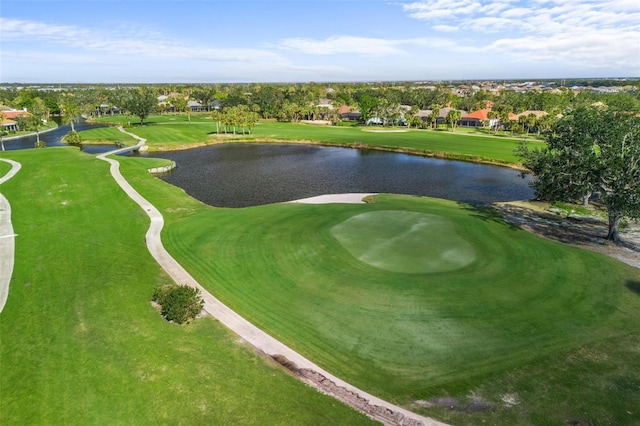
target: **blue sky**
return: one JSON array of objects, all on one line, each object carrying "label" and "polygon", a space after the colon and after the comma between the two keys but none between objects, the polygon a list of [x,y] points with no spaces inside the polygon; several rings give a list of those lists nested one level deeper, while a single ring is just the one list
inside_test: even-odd
[{"label": "blue sky", "polygon": [[588,77],[640,77],[640,0],[587,1],[565,0],[426,0],[422,1],[328,0],[323,1],[231,0],[3,0],[0,4],[0,82],[84,83],[235,82],[296,82],[491,79],[526,79]]}]

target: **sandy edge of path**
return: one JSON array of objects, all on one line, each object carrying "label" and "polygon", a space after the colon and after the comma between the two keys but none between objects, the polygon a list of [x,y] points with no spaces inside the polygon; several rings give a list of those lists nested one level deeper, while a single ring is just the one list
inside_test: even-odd
[{"label": "sandy edge of path", "polygon": [[186,285],[199,289],[204,302],[204,310],[259,351],[279,362],[306,383],[313,386],[320,391],[337,399],[375,420],[379,421],[386,425],[411,426],[449,426],[446,424],[430,418],[424,417],[374,396],[336,377],[255,326],[217,299],[196,281],[168,252],[163,246],[160,235],[164,224],[163,218],[159,210],[137,192],[120,173],[118,161],[107,156],[123,152],[139,149],[145,144],[146,140],[126,131],[120,126],[119,130],[139,140],[137,145],[116,150],[98,155],[97,158],[109,163],[112,176],[125,193],[141,207],[149,217],[151,222],[145,237],[146,244],[149,252],[170,277],[179,285]]}]

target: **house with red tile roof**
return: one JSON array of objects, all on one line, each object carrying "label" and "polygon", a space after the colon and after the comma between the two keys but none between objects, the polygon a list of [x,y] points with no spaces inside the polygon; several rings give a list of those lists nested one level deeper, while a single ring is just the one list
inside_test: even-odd
[{"label": "house with red tile roof", "polygon": [[354,107],[346,105],[342,105],[338,110],[338,113],[341,119],[341,120],[352,121],[357,121],[360,119],[361,113]]},{"label": "house with red tile roof", "polygon": [[16,118],[21,117],[27,117],[31,115],[30,112],[29,114],[26,108],[22,110],[17,110],[13,109],[2,111],[7,119],[15,120]]},{"label": "house with red tile roof", "polygon": [[26,109],[20,110],[10,109],[1,111],[4,118],[1,123],[3,130],[8,131],[18,131],[19,129],[16,119],[20,117],[27,117],[31,115]]},{"label": "house with red tile roof", "polygon": [[[487,108],[475,111],[467,115],[462,117],[459,123],[460,126],[473,127],[482,127],[487,126],[491,127],[496,126],[499,122],[499,118],[489,118],[489,113],[492,109]],[[509,120],[517,120],[518,116],[512,113],[509,113]]]}]

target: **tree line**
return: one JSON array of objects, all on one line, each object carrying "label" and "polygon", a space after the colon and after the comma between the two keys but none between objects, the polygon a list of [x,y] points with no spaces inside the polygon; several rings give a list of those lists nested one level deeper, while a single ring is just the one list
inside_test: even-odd
[{"label": "tree line", "polygon": [[[437,105],[470,112],[486,107],[488,102],[493,103],[493,110],[504,109],[517,114],[527,110],[539,110],[554,115],[598,102],[628,110],[636,109],[640,103],[640,84],[635,81],[636,91],[616,93],[600,93],[592,91],[575,92],[565,87],[559,87],[556,92],[531,90],[526,92],[507,90],[496,92],[483,89],[473,90],[470,85],[456,86],[449,84],[387,83],[342,83],[252,84],[152,85],[113,87],[104,86],[68,88],[57,91],[40,91],[34,88],[19,89],[10,87],[0,91],[0,103],[11,107],[32,109],[35,98],[41,99],[50,113],[59,114],[63,113],[64,100],[72,97],[83,115],[93,115],[107,113],[115,106],[124,112],[133,108],[126,104],[142,90],[159,95],[180,94],[172,99],[179,104],[185,98],[210,107],[215,100],[220,109],[243,105],[263,119],[276,119],[284,121],[293,121],[323,119],[334,122],[340,120],[335,111],[342,106],[349,106],[359,109],[363,114],[362,120],[366,121],[378,109],[392,110],[400,105],[407,106],[412,110],[435,110]],[[319,99],[326,99],[332,104],[333,110],[318,106]],[[182,104],[180,110],[188,112]]]}]

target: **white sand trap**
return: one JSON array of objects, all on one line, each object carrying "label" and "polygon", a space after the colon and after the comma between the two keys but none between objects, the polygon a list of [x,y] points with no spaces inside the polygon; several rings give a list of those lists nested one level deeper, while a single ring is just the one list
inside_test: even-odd
[{"label": "white sand trap", "polygon": [[346,193],[344,194],[330,194],[307,198],[298,200],[290,201],[290,203],[317,204],[342,203],[347,204],[364,204],[363,199],[368,196],[377,194],[373,193]]},{"label": "white sand trap", "polygon": [[351,255],[370,266],[394,272],[407,273],[433,273],[454,271],[470,264],[476,259],[475,249],[460,235],[456,232],[454,224],[446,217],[416,212],[398,211],[375,211],[356,215],[333,227],[331,233]]}]

